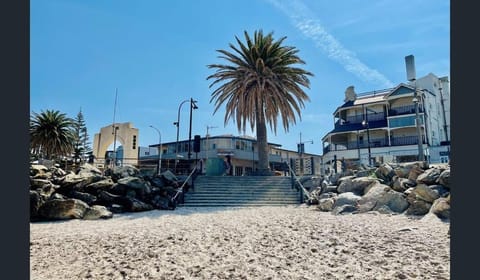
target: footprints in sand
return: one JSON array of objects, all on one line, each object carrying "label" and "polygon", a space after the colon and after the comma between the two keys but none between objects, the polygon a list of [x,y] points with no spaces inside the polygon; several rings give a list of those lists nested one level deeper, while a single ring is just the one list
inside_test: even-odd
[{"label": "footprints in sand", "polygon": [[64,223],[53,226],[45,224],[32,224],[30,250],[32,279],[417,279],[449,279],[449,252],[448,225],[435,225],[435,231],[430,230],[428,223],[419,225],[417,221],[398,216],[368,215],[361,214],[337,216],[301,208],[275,207],[231,210],[194,213],[151,216],[147,218],[114,219],[109,223]]}]

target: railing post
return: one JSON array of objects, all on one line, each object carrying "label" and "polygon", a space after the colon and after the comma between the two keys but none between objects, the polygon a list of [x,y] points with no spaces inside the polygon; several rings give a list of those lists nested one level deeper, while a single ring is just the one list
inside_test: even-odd
[{"label": "railing post", "polygon": [[290,162],[289,171],[291,179],[291,189],[295,188],[294,187],[294,178],[293,169],[292,171],[291,167],[293,163],[293,159],[291,158],[290,157]]},{"label": "railing post", "polygon": [[300,196],[300,203],[304,203],[304,194],[302,189],[299,190]]}]

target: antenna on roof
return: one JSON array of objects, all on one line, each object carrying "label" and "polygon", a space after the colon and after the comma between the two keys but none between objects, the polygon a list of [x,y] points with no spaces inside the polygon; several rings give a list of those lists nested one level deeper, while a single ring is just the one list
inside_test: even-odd
[{"label": "antenna on roof", "polygon": [[113,128],[112,134],[114,135],[113,158],[113,169],[115,169],[117,157],[116,156],[116,139],[118,127],[116,126],[115,121],[116,110],[117,100],[118,89],[116,87],[115,90],[115,97],[114,108],[113,119],[112,130]]},{"label": "antenna on roof", "polygon": [[119,89],[115,88],[115,99],[114,106],[113,117],[113,121],[112,126],[115,126],[115,118],[116,112],[117,98],[118,90]]}]

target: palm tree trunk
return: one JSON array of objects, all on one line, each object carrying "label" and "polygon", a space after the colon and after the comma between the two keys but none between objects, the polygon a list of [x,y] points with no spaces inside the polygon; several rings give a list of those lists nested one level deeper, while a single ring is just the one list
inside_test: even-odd
[{"label": "palm tree trunk", "polygon": [[262,110],[260,110],[261,114],[257,114],[256,126],[256,130],[258,150],[258,171],[255,173],[258,175],[270,175],[269,163],[268,154],[268,145],[267,138],[266,125]]}]

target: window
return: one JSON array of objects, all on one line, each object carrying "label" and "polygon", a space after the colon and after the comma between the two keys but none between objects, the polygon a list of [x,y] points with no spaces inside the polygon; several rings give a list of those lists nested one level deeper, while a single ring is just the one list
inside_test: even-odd
[{"label": "window", "polygon": [[132,149],[136,149],[136,135],[133,135],[132,145]]},{"label": "window", "polygon": [[[416,124],[415,119],[417,118],[414,116],[409,116],[405,117],[393,118],[389,120],[389,127],[393,128],[398,127],[415,126]],[[423,122],[421,118],[420,121],[423,125]]]}]

